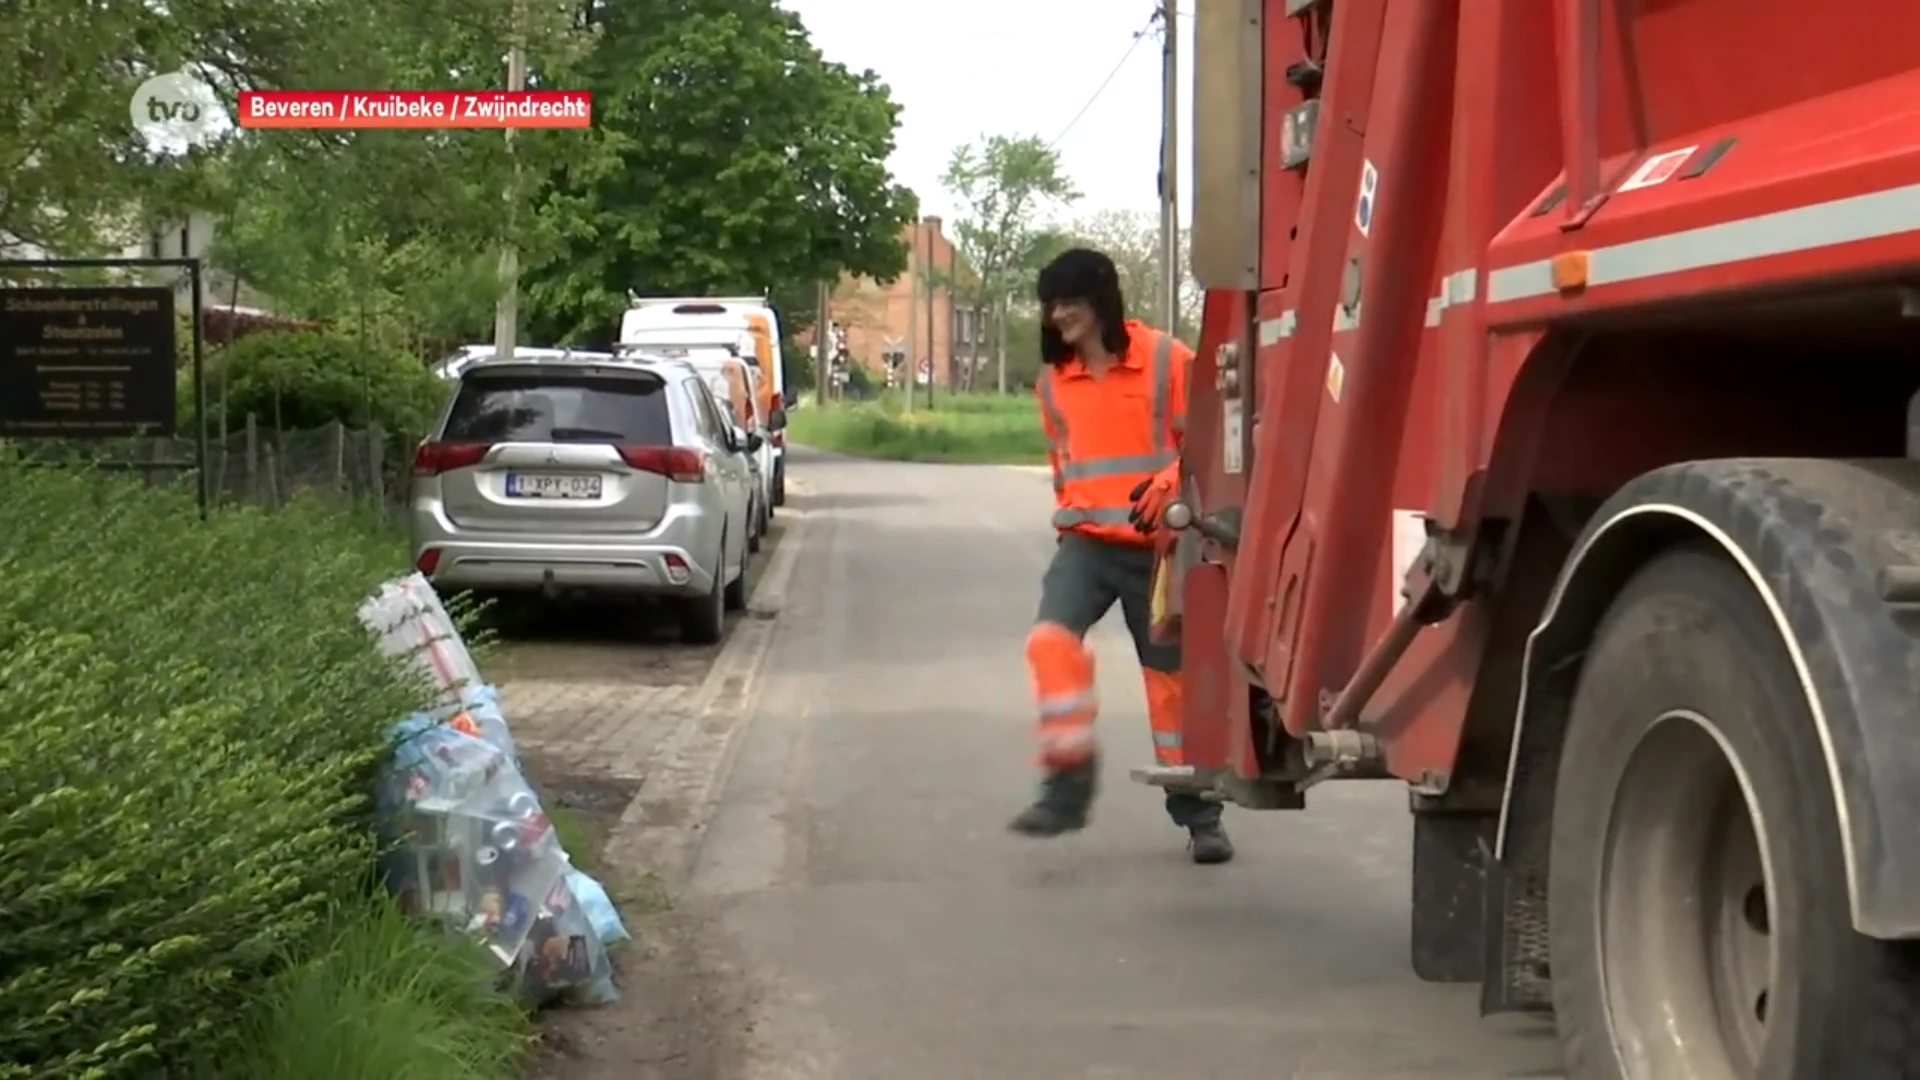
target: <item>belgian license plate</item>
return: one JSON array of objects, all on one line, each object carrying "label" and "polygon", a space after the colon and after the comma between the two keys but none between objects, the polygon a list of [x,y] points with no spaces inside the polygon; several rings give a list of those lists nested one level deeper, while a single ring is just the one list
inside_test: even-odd
[{"label": "belgian license plate", "polygon": [[602,477],[589,475],[535,474],[509,472],[506,479],[506,491],[509,497],[533,499],[596,499],[602,495]]}]

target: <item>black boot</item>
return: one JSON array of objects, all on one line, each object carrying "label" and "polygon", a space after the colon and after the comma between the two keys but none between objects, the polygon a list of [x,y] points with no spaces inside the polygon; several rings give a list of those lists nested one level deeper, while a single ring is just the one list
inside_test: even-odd
[{"label": "black boot", "polygon": [[1050,774],[1043,781],[1038,799],[1009,823],[1010,831],[1032,837],[1052,837],[1085,828],[1089,819],[1091,805],[1097,788],[1097,760],[1091,759],[1086,763]]},{"label": "black boot", "polygon": [[1204,865],[1219,864],[1231,861],[1235,853],[1232,843],[1218,820],[1213,820],[1194,824],[1189,827],[1189,854],[1194,863]]}]

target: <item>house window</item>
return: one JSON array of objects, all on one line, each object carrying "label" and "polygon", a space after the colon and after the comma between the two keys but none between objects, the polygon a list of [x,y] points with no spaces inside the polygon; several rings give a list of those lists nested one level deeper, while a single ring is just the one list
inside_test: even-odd
[{"label": "house window", "polygon": [[146,257],[157,259],[163,256],[163,245],[161,234],[157,229],[149,232]]},{"label": "house window", "polygon": [[184,258],[190,257],[191,253],[190,248],[190,228],[184,225],[180,230],[179,235],[179,257]]}]

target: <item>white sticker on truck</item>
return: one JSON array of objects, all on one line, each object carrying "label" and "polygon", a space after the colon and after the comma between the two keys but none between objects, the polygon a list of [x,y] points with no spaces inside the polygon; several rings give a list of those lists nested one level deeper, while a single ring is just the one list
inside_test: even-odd
[{"label": "white sticker on truck", "polygon": [[1344,389],[1344,379],[1345,375],[1344,366],[1337,354],[1331,354],[1327,370],[1326,385],[1329,396],[1335,404],[1339,403]]},{"label": "white sticker on truck", "polygon": [[1427,538],[1424,515],[1418,510],[1392,509],[1390,526],[1391,540],[1392,577],[1390,583],[1393,600],[1391,614],[1397,616],[1408,600],[1403,593],[1403,580],[1425,546]]},{"label": "white sticker on truck", "polygon": [[1244,407],[1240,400],[1229,400],[1222,403],[1222,471],[1230,476],[1241,474],[1244,468]]},{"label": "white sticker on truck", "polygon": [[1655,186],[1672,178],[1699,149],[1696,145],[1652,156],[1635,169],[1619,186],[1617,191],[1624,192]]},{"label": "white sticker on truck", "polygon": [[1355,226],[1363,238],[1369,234],[1372,219],[1374,214],[1379,178],[1378,172],[1370,160],[1364,160],[1356,206]]}]

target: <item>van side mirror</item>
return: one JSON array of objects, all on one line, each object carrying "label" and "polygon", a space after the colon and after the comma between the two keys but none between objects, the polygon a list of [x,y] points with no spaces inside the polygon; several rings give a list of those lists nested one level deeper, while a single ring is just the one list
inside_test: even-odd
[{"label": "van side mirror", "polygon": [[768,430],[776,432],[786,429],[788,425],[787,410],[783,407],[777,407],[773,411],[767,422]]},{"label": "van side mirror", "polygon": [[745,444],[747,452],[752,453],[756,453],[765,445],[765,439],[759,432],[747,432],[745,439]]}]

